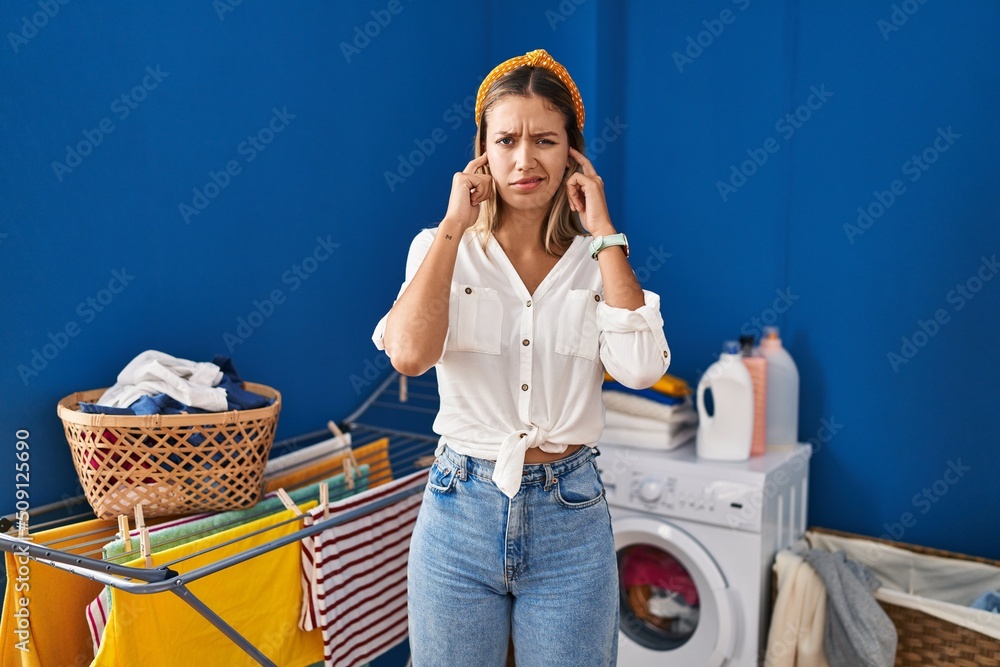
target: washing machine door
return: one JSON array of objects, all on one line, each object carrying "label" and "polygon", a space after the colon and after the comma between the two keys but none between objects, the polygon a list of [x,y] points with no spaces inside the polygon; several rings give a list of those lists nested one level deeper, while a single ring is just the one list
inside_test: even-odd
[{"label": "washing machine door", "polygon": [[615,519],[613,526],[619,565],[620,615],[619,664],[634,667],[669,664],[714,667],[725,665],[732,656],[738,628],[738,619],[732,593],[721,570],[707,551],[692,535],[665,519],[649,516],[627,516]]}]

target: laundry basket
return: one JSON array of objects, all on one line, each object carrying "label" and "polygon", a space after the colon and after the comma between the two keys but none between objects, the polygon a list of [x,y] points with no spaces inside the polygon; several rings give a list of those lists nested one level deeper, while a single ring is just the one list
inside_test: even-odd
[{"label": "laundry basket", "polygon": [[[896,628],[898,640],[894,667],[921,667],[929,665],[947,665],[951,667],[1000,667],[1000,619],[986,612],[976,612],[963,606],[925,597],[918,587],[900,587],[897,582],[885,581],[885,572],[878,569],[880,559],[893,557],[889,553],[896,549],[911,556],[913,566],[900,574],[902,578],[910,577],[922,563],[944,569],[951,563],[955,568],[968,569],[981,567],[982,573],[971,572],[971,578],[995,583],[1000,581],[1000,561],[993,560],[899,542],[868,537],[829,529],[812,527],[806,531],[806,539],[812,547],[828,550],[844,550],[848,558],[862,563],[883,579],[883,587],[876,592],[876,599]],[[948,586],[950,574],[945,573],[938,577],[940,586]],[[772,607],[777,591],[777,584],[772,571]],[[979,613],[979,620],[973,620],[970,627],[966,616]]]},{"label": "laundry basket", "polygon": [[57,407],[72,454],[75,468],[87,499],[98,517],[104,519],[133,514],[135,505],[142,504],[144,516],[151,517],[243,508],[254,505],[262,495],[264,470],[274,438],[281,402],[280,392],[264,385],[244,382],[245,389],[274,399],[272,404],[261,408],[224,412],[169,415],[113,415],[84,413],[79,410],[79,402],[96,402],[105,391],[100,389],[75,393],[60,400]]}]

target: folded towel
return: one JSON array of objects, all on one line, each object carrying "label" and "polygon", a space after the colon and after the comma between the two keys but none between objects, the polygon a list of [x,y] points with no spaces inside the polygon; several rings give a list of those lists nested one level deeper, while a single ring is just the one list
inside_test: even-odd
[{"label": "folded towel", "polygon": [[633,429],[605,427],[599,442],[611,445],[617,445],[647,449],[666,451],[675,449],[693,440],[697,431],[697,426],[688,426],[673,434],[665,434]]},{"label": "folded towel", "polygon": [[667,405],[677,405],[683,403],[687,397],[678,397],[663,394],[652,389],[643,389],[639,390],[631,389],[616,382],[605,382],[601,388],[606,392],[615,391],[631,396],[638,397],[660,404]]},{"label": "folded towel", "polygon": [[693,424],[697,424],[697,414],[692,410],[679,411],[677,421],[667,422],[661,420],[629,414],[615,410],[607,409],[605,415],[605,424],[606,428],[647,431],[653,434],[658,434],[668,437]]},{"label": "folded towel", "polygon": [[690,419],[689,415],[693,410],[690,398],[684,399],[681,403],[674,405],[661,404],[638,396],[616,391],[610,391],[604,390],[602,395],[606,408],[610,410],[669,423],[679,422],[684,424]]}]

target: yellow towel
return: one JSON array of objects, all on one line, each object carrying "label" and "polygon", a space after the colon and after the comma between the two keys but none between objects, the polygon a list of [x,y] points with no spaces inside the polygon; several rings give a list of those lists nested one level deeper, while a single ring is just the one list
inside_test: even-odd
[{"label": "yellow towel", "polygon": [[[84,617],[84,609],[102,589],[103,584],[6,552],[7,583],[0,626],[0,666],[5,667],[42,667],[88,665],[93,657],[93,647]],[[41,532],[32,536],[35,544],[51,544],[55,548],[81,554],[96,549],[100,559],[100,545],[113,539],[118,522],[105,520],[92,520]],[[27,625],[29,636],[25,644],[16,632],[20,626]],[[24,622],[23,609],[27,609],[27,623]],[[20,608],[22,617],[14,617]],[[92,541],[97,544],[80,544]]]},{"label": "yellow towel", "polygon": [[[692,394],[692,390],[688,384],[684,379],[668,374],[664,374],[650,389],[666,395],[681,398]],[[617,381],[609,373],[605,372],[604,377],[604,382]]]},{"label": "yellow towel", "polygon": [[[323,644],[319,629],[304,633],[298,627],[302,595],[300,543],[293,543],[190,583],[190,591],[279,666],[308,665],[323,660]],[[91,667],[174,667],[178,665],[221,665],[236,667],[256,665],[251,658],[179,597],[169,592],[146,595],[136,595],[112,589],[112,612],[98,653]],[[155,566],[285,521],[293,515],[290,509],[157,554],[152,557]],[[298,520],[170,566],[183,573],[289,534],[303,526]],[[318,504],[313,501],[299,506],[305,512]]]},{"label": "yellow towel", "polygon": [[[281,488],[291,490],[304,485],[317,482],[342,471],[346,454],[342,452],[325,458],[289,469],[267,479],[266,491],[271,492]],[[369,489],[392,481],[392,474],[388,452],[389,438],[382,438],[369,444],[353,449],[358,464],[369,464]]]}]

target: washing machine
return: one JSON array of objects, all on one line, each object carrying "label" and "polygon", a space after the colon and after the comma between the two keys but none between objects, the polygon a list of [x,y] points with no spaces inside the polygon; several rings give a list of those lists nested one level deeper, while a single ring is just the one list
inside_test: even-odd
[{"label": "washing machine", "polygon": [[693,444],[668,453],[599,443],[598,467],[605,485],[618,556],[621,612],[618,664],[624,667],[680,666],[705,667],[752,667],[763,662],[770,602],[771,567],[776,552],[800,538],[805,531],[810,445],[797,445],[737,463],[698,460]]}]

